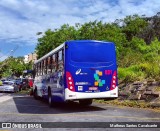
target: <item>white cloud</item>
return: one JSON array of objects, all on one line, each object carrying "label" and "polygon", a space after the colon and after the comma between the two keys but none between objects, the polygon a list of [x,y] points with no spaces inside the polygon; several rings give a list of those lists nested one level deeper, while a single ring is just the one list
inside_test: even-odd
[{"label": "white cloud", "polygon": [[110,0],[71,0],[22,0],[24,1],[16,0],[1,0],[0,5],[0,39],[6,39],[6,42],[11,43],[16,43],[21,44],[21,42],[26,43],[26,45],[35,45],[37,37],[36,33],[40,31],[42,32],[50,28],[52,29],[60,27],[63,24],[68,23],[73,26],[76,23],[82,23],[91,21],[96,20],[102,20],[105,22],[112,22],[117,19],[123,18],[128,15],[131,15],[136,13],[141,15],[145,14],[147,16],[151,16],[156,14],[160,9],[160,0],[140,0],[142,1],[134,0],[118,0],[114,1]]}]

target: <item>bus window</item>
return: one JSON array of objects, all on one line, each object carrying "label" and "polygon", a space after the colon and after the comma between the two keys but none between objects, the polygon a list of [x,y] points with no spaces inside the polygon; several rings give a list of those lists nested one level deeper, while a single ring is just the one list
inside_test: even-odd
[{"label": "bus window", "polygon": [[62,49],[62,58],[64,64],[64,49]]},{"label": "bus window", "polygon": [[38,76],[38,64],[36,64],[36,76]]},{"label": "bus window", "polygon": [[41,75],[45,74],[43,73],[44,71],[44,62],[42,60],[41,65]]},{"label": "bus window", "polygon": [[52,63],[53,59],[52,56],[49,56],[49,63],[48,68],[50,71],[51,74],[52,72]]},{"label": "bus window", "polygon": [[61,49],[58,53],[58,62],[61,61],[62,61],[62,51]]},{"label": "bus window", "polygon": [[47,74],[50,74],[51,72],[51,57],[48,57],[47,62]]},{"label": "bus window", "polygon": [[56,70],[56,55],[55,53],[52,57],[52,72],[55,72]]},{"label": "bus window", "polygon": [[59,55],[57,51],[56,56],[56,72],[58,69],[58,55]]},{"label": "bus window", "polygon": [[41,63],[38,63],[38,75],[41,75]]},{"label": "bus window", "polygon": [[38,63],[39,68],[38,66],[38,73],[39,71],[38,75],[41,75],[41,63],[42,62]]},{"label": "bus window", "polygon": [[36,66],[36,75],[39,76],[39,63],[37,63]]},{"label": "bus window", "polygon": [[35,65],[36,72],[36,76],[38,76],[38,64]]},{"label": "bus window", "polygon": [[58,53],[58,70],[61,70],[62,72],[63,68],[63,64],[64,62],[63,63],[64,58],[62,57],[64,57],[63,53],[64,55],[63,50],[60,50]]},{"label": "bus window", "polygon": [[44,67],[43,72],[45,74],[47,74],[46,70],[47,72],[46,68],[47,70],[47,60],[45,58],[44,62],[44,66],[43,69]]},{"label": "bus window", "polygon": [[48,64],[47,63],[48,61],[46,57],[45,62],[45,74],[47,74],[47,66]]}]

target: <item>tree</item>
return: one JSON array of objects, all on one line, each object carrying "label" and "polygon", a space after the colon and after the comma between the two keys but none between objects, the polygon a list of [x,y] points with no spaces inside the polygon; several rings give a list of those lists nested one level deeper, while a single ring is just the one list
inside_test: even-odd
[{"label": "tree", "polygon": [[159,16],[160,12],[158,12],[157,15],[156,15],[152,17],[145,17],[144,20],[148,22],[148,26],[141,31],[138,35],[140,38],[144,39],[144,41],[148,44],[150,44],[155,38],[155,37],[159,38],[157,39],[160,40],[160,14]]},{"label": "tree", "polygon": [[25,58],[21,57],[13,58],[15,57],[9,57],[9,58],[5,60],[2,62],[1,61],[0,70],[0,77],[6,77],[11,76],[13,75],[18,77],[23,74],[23,71],[27,69],[31,69],[32,68],[31,63],[25,64],[23,60]]},{"label": "tree", "polygon": [[39,58],[43,56],[61,44],[68,40],[73,40],[78,38],[76,29],[74,28],[76,27],[70,26],[67,24],[63,24],[65,25],[62,25],[60,29],[56,29],[52,31],[51,29],[47,30],[44,34],[44,36],[38,39],[38,43],[36,47],[36,50],[38,57]]},{"label": "tree", "polygon": [[133,36],[137,36],[139,32],[143,31],[143,29],[147,27],[148,24],[147,21],[146,21],[138,16],[139,15],[135,15],[131,16],[126,16],[128,17],[124,18],[123,23],[123,27],[122,29],[123,31],[126,35],[127,40],[131,41],[129,40],[131,40]]}]

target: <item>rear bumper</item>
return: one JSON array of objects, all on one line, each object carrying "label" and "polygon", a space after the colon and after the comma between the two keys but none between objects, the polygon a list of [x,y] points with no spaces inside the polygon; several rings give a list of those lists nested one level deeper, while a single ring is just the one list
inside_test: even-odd
[{"label": "rear bumper", "polygon": [[92,93],[78,92],[74,92],[70,91],[67,87],[65,90],[65,100],[71,100],[86,99],[100,99],[109,98],[109,99],[113,98],[113,99],[118,97],[118,87],[117,87],[113,90],[104,92]]}]

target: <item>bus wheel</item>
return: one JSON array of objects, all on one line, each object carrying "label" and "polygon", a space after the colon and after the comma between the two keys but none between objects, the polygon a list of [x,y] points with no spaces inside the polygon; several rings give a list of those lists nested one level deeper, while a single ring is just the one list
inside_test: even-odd
[{"label": "bus wheel", "polygon": [[38,99],[37,90],[38,89],[35,89],[33,95],[36,100]]},{"label": "bus wheel", "polygon": [[49,107],[53,107],[53,104],[51,92],[49,89],[48,96],[48,101]]},{"label": "bus wheel", "polygon": [[92,99],[82,99],[84,100],[79,100],[79,104],[84,106],[88,106],[92,104]]}]

